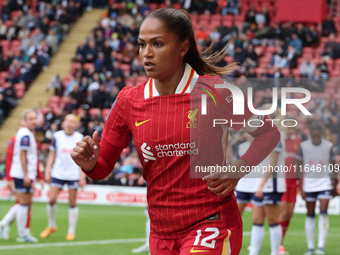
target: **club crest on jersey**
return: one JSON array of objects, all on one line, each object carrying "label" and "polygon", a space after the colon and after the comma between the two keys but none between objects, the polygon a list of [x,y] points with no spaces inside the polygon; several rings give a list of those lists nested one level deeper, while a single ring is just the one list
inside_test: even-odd
[{"label": "club crest on jersey", "polygon": [[194,109],[196,110],[189,110],[188,113],[189,122],[187,122],[186,127],[187,128],[196,128],[197,126],[196,122],[195,124],[196,120],[196,116],[198,111],[198,108]]}]

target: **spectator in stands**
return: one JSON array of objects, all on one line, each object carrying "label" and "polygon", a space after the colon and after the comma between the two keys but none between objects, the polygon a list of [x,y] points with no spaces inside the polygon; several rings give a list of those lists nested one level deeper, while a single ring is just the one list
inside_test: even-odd
[{"label": "spectator in stands", "polygon": [[4,22],[8,20],[9,18],[10,20],[10,13],[11,11],[8,5],[9,1],[10,0],[3,0],[2,4],[1,13],[1,18]]},{"label": "spectator in stands", "polygon": [[0,53],[0,71],[4,71],[7,70],[6,62],[3,57],[1,50]]},{"label": "spectator in stands", "polygon": [[254,45],[250,43],[249,43],[247,47],[247,49],[245,55],[245,59],[243,63],[244,66],[249,67],[256,67],[258,64],[258,56],[254,49]]},{"label": "spectator in stands", "polygon": [[53,111],[51,107],[47,107],[47,112],[45,114],[44,119],[45,123],[49,123],[51,125],[57,118],[57,117],[53,112]]},{"label": "spectator in stands", "polygon": [[54,55],[56,53],[58,46],[58,39],[56,35],[55,36],[54,31],[53,29],[49,29],[48,31],[48,35],[47,35],[45,40],[46,40],[47,45],[51,48],[51,55]]},{"label": "spectator in stands", "polygon": [[[36,47],[33,41],[34,40],[29,40],[28,43],[27,48],[19,48],[24,51],[25,51],[25,53],[28,57],[32,57],[34,55],[36,51]],[[20,45],[23,46],[25,45]]]},{"label": "spectator in stands", "polygon": [[321,71],[321,77],[327,79],[329,76],[328,66],[325,62],[325,60],[326,59],[322,58],[321,57],[320,62],[317,68],[318,69]]},{"label": "spectator in stands", "polygon": [[110,103],[109,100],[109,95],[106,91],[105,89],[105,85],[101,84],[99,87],[99,89],[93,92],[93,106],[95,107],[99,107],[100,109],[109,108]]},{"label": "spectator in stands", "polygon": [[306,33],[305,28],[302,23],[299,23],[297,26],[296,31],[294,31],[298,36],[302,42],[302,45],[305,46],[306,46]]},{"label": "spectator in stands", "polygon": [[337,32],[334,21],[332,19],[332,15],[330,14],[328,14],[325,21],[322,24],[322,36],[329,36],[331,34],[337,34]]},{"label": "spectator in stands", "polygon": [[284,51],[281,46],[276,46],[275,51],[271,59],[270,64],[271,67],[275,67],[282,68],[286,66],[287,60],[286,55]]},{"label": "spectator in stands", "polygon": [[245,21],[246,22],[250,24],[255,24],[256,22],[255,18],[256,14],[255,6],[253,5],[251,5],[249,10],[248,10],[246,14]]},{"label": "spectator in stands", "polygon": [[21,64],[17,59],[13,59],[13,60],[8,70],[11,81],[11,83],[15,83],[19,82],[20,71],[21,69]]},{"label": "spectator in stands", "polygon": [[289,45],[287,51],[287,58],[286,56],[287,61],[285,67],[292,68],[290,69],[295,68],[297,67],[297,63],[298,55],[296,49],[291,45]]},{"label": "spectator in stands", "polygon": [[309,84],[309,91],[324,91],[324,80],[321,76],[321,71],[319,69],[315,69],[314,73],[313,74],[312,78]]},{"label": "spectator in stands", "polygon": [[117,86],[113,86],[109,94],[110,101],[111,103],[110,102],[111,106],[110,104],[111,108],[114,101],[115,101],[117,97],[120,90]]},{"label": "spectator in stands", "polygon": [[49,28],[50,28],[49,24],[49,20],[47,16],[45,16],[44,18],[43,16],[42,22],[39,27],[41,31],[44,35],[47,35],[48,33]]},{"label": "spectator in stands", "polygon": [[32,9],[30,7],[27,11],[26,16],[25,14],[26,20],[26,21],[25,25],[31,30],[33,30],[35,28],[36,24],[36,19]]},{"label": "spectator in stands", "polygon": [[115,80],[115,85],[121,90],[124,86],[125,88],[125,78],[123,72],[120,68],[120,64],[117,60],[113,65],[113,77]]},{"label": "spectator in stands", "polygon": [[70,97],[75,100],[75,108],[78,109],[82,103],[83,96],[83,92],[79,90],[79,85],[77,82],[73,87],[73,88],[70,94]]},{"label": "spectator in stands", "polygon": [[222,10],[222,15],[225,16],[225,15],[230,13],[234,15],[235,17],[239,15],[239,6],[240,8],[239,0],[226,0],[226,5]]},{"label": "spectator in stands", "polygon": [[256,14],[255,17],[255,18],[257,25],[262,24],[264,24],[268,26],[270,25],[270,16],[269,14],[266,6],[263,6],[262,8],[262,12]]},{"label": "spectator in stands", "polygon": [[68,14],[67,13],[66,9],[64,9],[63,8],[62,13],[57,20],[60,22],[63,30],[63,33],[66,34],[69,30],[69,26],[71,22],[71,20]]},{"label": "spectator in stands", "polygon": [[36,47],[37,46],[40,44],[40,43],[44,38],[45,37],[43,33],[42,33],[40,28],[37,28],[34,30],[34,34],[31,38],[31,39]]},{"label": "spectator in stands", "polygon": [[112,73],[111,71],[107,71],[105,74],[105,82],[104,80],[103,84],[105,88],[105,91],[108,93],[110,93],[112,89],[115,85],[115,82],[113,76],[112,78]]},{"label": "spectator in stands", "polygon": [[95,41],[91,40],[88,45],[90,46],[87,48],[85,62],[89,63],[93,63],[97,57],[98,51],[96,47]]},{"label": "spectator in stands", "polygon": [[16,35],[16,24],[14,20],[12,20],[10,25],[9,26],[7,30],[6,39],[10,41],[14,39],[15,39]]},{"label": "spectator in stands", "polygon": [[217,28],[214,28],[213,32],[210,34],[210,39],[214,42],[218,41],[218,39],[219,41],[221,37],[220,33],[219,33]]},{"label": "spectator in stands", "polygon": [[306,61],[303,62],[300,67],[300,73],[301,77],[308,78],[312,78],[313,74],[314,74],[315,66],[313,62],[312,63],[309,57],[308,58],[307,56]]},{"label": "spectator in stands", "polygon": [[91,91],[98,90],[100,86],[101,82],[100,78],[98,73],[95,72],[93,75],[93,80],[88,87],[88,92]]},{"label": "spectator in stands", "polygon": [[299,38],[297,33],[293,33],[291,37],[291,40],[289,44],[293,46],[296,49],[299,54],[301,54],[302,50],[302,42],[300,38]]},{"label": "spectator in stands", "polygon": [[7,28],[5,24],[4,24],[2,19],[0,19],[0,39],[4,39],[6,38]]},{"label": "spectator in stands", "polygon": [[321,116],[324,108],[325,108],[326,104],[324,99],[321,97],[321,93],[319,93],[315,96],[317,97],[313,100],[312,101],[309,108],[309,110],[313,115],[313,113],[318,115]]},{"label": "spectator in stands", "polygon": [[42,40],[38,46],[37,47],[37,52],[38,59],[43,66],[43,69],[46,70],[48,69],[48,67],[50,60],[50,49],[47,45],[45,40]]},{"label": "spectator in stands", "polygon": [[118,38],[118,33],[114,33],[111,35],[112,41],[111,39],[110,45],[114,51],[118,51],[120,48],[120,40]]},{"label": "spectator in stands", "polygon": [[310,25],[308,30],[306,32],[306,45],[304,45],[309,47],[312,46],[317,46],[319,42],[318,33],[316,30],[314,25]]},{"label": "spectator in stands", "polygon": [[131,74],[135,76],[143,74],[144,75],[145,75],[144,68],[140,63],[138,57],[135,57],[132,62],[131,65]]},{"label": "spectator in stands", "polygon": [[98,55],[97,60],[96,58],[94,65],[95,63],[95,69],[97,72],[101,72],[102,70],[105,65],[105,59],[104,54],[103,52],[99,52]]},{"label": "spectator in stands", "polygon": [[87,41],[83,40],[79,43],[79,45],[76,52],[77,55],[80,54],[84,60],[86,57],[87,51],[87,47],[86,42]]},{"label": "spectator in stands", "polygon": [[272,82],[272,87],[282,88],[281,87],[283,86],[284,80],[284,76],[281,71],[281,68],[277,67],[274,67],[273,77]]},{"label": "spectator in stands", "polygon": [[1,103],[1,107],[3,111],[4,117],[4,118],[8,117],[13,108],[17,105],[17,100],[14,88],[12,82],[8,82],[7,84],[7,88],[4,89],[2,93],[3,97],[3,99]]},{"label": "spectator in stands", "polygon": [[239,44],[235,46],[235,50],[234,57],[235,62],[242,63],[244,62],[245,58],[245,52],[241,44]]},{"label": "spectator in stands", "polygon": [[327,57],[329,57],[334,59],[339,57],[339,52],[338,45],[335,41],[335,36],[332,32],[330,35],[329,33],[329,41],[325,44],[324,49],[324,50],[321,55]]}]

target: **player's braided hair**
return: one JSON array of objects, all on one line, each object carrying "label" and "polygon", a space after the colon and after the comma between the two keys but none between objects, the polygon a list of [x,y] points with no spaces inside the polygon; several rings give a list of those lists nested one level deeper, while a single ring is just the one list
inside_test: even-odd
[{"label": "player's braided hair", "polygon": [[239,67],[236,62],[226,66],[222,67],[215,66],[215,64],[222,60],[225,57],[227,45],[219,52],[212,53],[213,43],[205,50],[200,53],[197,47],[195,39],[194,32],[192,26],[192,21],[189,13],[184,10],[179,10],[171,8],[161,8],[163,9],[158,9],[148,15],[145,19],[152,18],[160,20],[164,25],[166,30],[174,33],[178,36],[180,41],[188,40],[190,44],[189,49],[184,58],[184,62],[189,64],[199,75],[212,75],[225,76],[231,73]]}]

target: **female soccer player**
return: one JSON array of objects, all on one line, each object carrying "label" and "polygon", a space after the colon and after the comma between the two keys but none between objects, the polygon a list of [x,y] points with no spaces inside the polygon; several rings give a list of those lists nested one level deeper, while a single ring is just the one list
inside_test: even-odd
[{"label": "female soccer player", "polygon": [[[298,153],[296,157],[297,161],[297,166],[304,166],[305,173],[304,174],[303,181],[300,181],[300,191],[302,198],[306,201],[307,211],[307,215],[305,223],[305,227],[308,249],[305,255],[325,255],[324,248],[329,226],[329,221],[327,212],[329,201],[335,193],[335,185],[333,186],[331,177],[329,171],[334,164],[335,156],[332,149],[333,145],[331,142],[322,138],[323,134],[323,124],[318,122],[313,122],[310,126],[310,131],[311,139],[305,141],[301,143]],[[318,248],[314,251],[315,210],[316,202],[317,198],[320,202],[320,209],[318,227]]]},{"label": "female soccer player", "polygon": [[76,116],[72,114],[68,114],[62,124],[63,130],[54,133],[45,170],[45,178],[47,183],[50,183],[49,202],[47,206],[48,225],[44,231],[40,235],[41,238],[47,238],[52,233],[57,231],[56,220],[57,205],[56,204],[58,194],[62,190],[64,185],[68,184],[69,202],[69,226],[66,238],[68,240],[74,240],[75,238],[76,226],[79,213],[79,209],[76,202],[78,187],[84,187],[86,184],[86,178],[79,168],[70,157],[70,152],[78,140],[83,138],[83,135],[76,131],[75,130],[78,124],[77,121]]},{"label": "female soccer player", "polygon": [[[281,199],[282,195],[286,190],[285,178],[285,174],[283,170],[273,171],[269,169],[261,181],[257,191],[255,193],[256,198],[263,198],[263,207],[265,215],[268,221],[270,233],[271,251],[271,255],[278,255],[280,243],[282,239],[282,228],[279,222]],[[279,167],[284,166],[285,142],[282,135],[283,131],[281,133],[281,139],[275,148],[270,154],[267,160],[269,163],[268,167]],[[259,249],[255,250],[256,249],[251,250],[250,255],[257,255],[259,251],[260,246],[255,246]]]},{"label": "female soccer player", "polygon": [[[186,11],[169,8],[163,8],[155,11],[146,17],[141,26],[138,40],[140,46],[139,50],[149,81],[132,88],[124,88],[118,96],[106,121],[100,144],[97,131],[92,138],[88,136],[82,139],[72,151],[71,156],[90,178],[99,180],[105,178],[111,171],[123,148],[127,147],[132,135],[140,158],[143,163],[143,177],[148,183],[148,205],[151,222],[150,251],[152,255],[187,255],[198,252],[207,252],[211,255],[224,254],[239,254],[242,240],[242,224],[233,190],[240,178],[218,178],[213,174],[205,178],[190,178],[190,164],[201,157],[216,158],[222,161],[225,156],[227,125],[217,127],[208,140],[214,145],[210,148],[200,147],[196,141],[191,141],[191,133],[196,132],[204,132],[204,127],[213,123],[199,122],[203,112],[191,108],[191,96],[198,91],[198,80],[223,82],[216,77],[212,78],[206,75],[224,76],[231,73],[235,66],[217,67],[213,65],[224,57],[223,53],[201,57],[196,44],[190,16]],[[256,138],[249,149],[234,165],[238,172],[244,167],[257,165],[266,157],[279,141],[280,134],[264,116],[264,126],[253,128],[245,123],[251,118],[259,119],[252,114],[244,102],[244,115],[233,115],[232,96],[229,90],[229,96],[224,96],[220,106],[225,119],[243,124],[232,125],[238,130],[242,128]],[[238,175],[244,177],[245,171]]]}]

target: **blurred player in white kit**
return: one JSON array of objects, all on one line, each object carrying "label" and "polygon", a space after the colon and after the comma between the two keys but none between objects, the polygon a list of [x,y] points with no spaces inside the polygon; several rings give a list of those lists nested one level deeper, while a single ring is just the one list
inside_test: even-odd
[{"label": "blurred player in white kit", "polygon": [[[296,157],[297,161],[297,166],[304,166],[304,174],[303,179],[300,183],[300,191],[302,198],[306,201],[307,211],[307,215],[305,223],[305,227],[308,250],[304,255],[325,255],[324,247],[329,227],[329,221],[327,212],[329,201],[335,194],[336,190],[331,176],[328,170],[333,168],[335,156],[332,149],[333,143],[322,138],[323,134],[323,124],[318,122],[313,122],[310,126],[310,132],[311,138],[301,143],[299,150]],[[320,200],[320,209],[318,227],[318,247],[314,252],[315,211],[316,200]],[[298,172],[301,170],[298,167]]]},{"label": "blurred player in white kit", "polygon": [[69,226],[66,238],[68,240],[74,240],[79,211],[76,202],[78,187],[83,187],[86,183],[86,179],[79,166],[75,164],[70,155],[70,153],[79,140],[80,141],[84,136],[75,130],[78,124],[75,114],[70,114],[66,116],[62,126],[63,130],[56,132],[53,137],[45,170],[45,176],[46,182],[50,183],[49,202],[47,206],[48,225],[44,231],[40,235],[41,238],[46,238],[52,233],[57,231],[56,220],[56,215],[57,207],[56,202],[58,194],[63,188],[64,184],[68,184],[69,202]]}]

